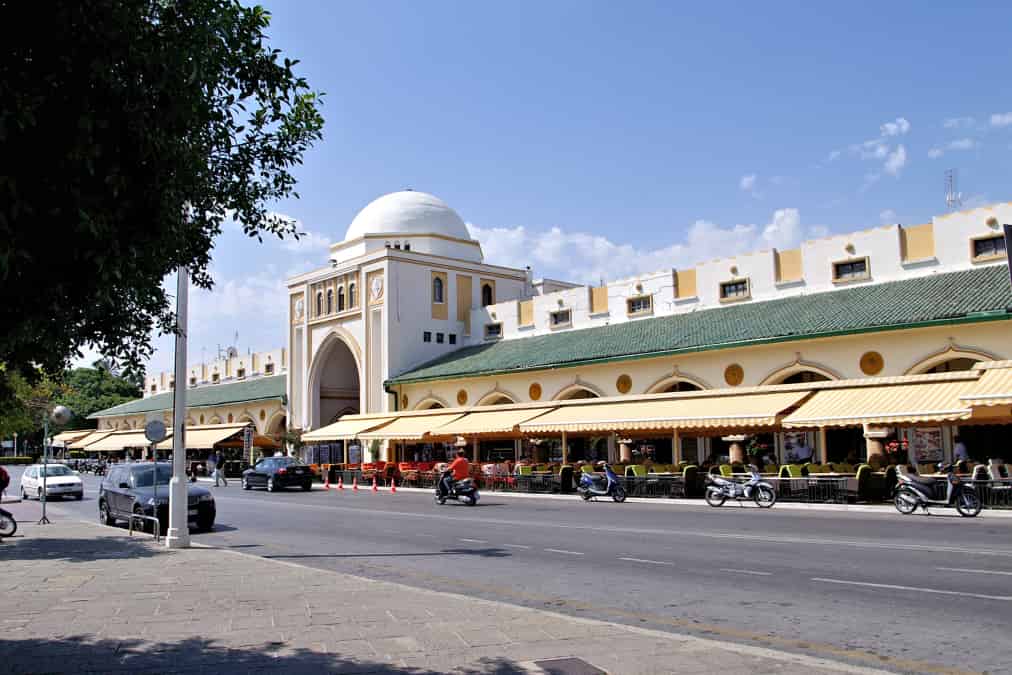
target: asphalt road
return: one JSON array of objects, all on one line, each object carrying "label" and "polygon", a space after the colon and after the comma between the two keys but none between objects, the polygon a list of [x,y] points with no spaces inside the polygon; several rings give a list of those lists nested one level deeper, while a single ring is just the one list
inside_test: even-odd
[{"label": "asphalt road", "polygon": [[[194,535],[194,541],[304,565],[648,627],[768,646],[905,672],[946,670],[1012,672],[1012,519],[987,516],[966,520],[940,509],[932,517],[728,507],[717,508],[550,499],[517,499],[486,493],[477,507],[449,504],[437,507],[428,494],[402,492],[245,492],[232,480],[229,487],[213,489],[219,510],[215,532]],[[86,496],[83,502],[50,502],[52,516],[97,519],[96,479],[86,475]],[[17,471],[9,493],[17,493]]]}]

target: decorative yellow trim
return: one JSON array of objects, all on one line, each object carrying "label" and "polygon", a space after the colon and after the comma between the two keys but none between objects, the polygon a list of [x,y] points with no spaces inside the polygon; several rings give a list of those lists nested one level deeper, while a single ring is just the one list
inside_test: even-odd
[{"label": "decorative yellow trim", "polygon": [[535,382],[529,386],[528,392],[530,400],[534,401],[538,401],[541,397],[543,392],[542,387],[539,383]]},{"label": "decorative yellow trim", "polygon": [[740,385],[744,379],[744,368],[739,364],[735,363],[730,365],[725,368],[724,375],[725,382],[730,386],[734,387]]},{"label": "decorative yellow trim", "polygon": [[689,269],[674,271],[675,294],[678,299],[684,299],[697,297],[697,272],[694,267]]},{"label": "decorative yellow trim", "polygon": [[621,394],[627,394],[632,388],[632,378],[627,374],[621,374],[616,380],[616,390]]},{"label": "decorative yellow trim", "polygon": [[[433,320],[448,320],[448,295],[449,291],[448,276],[446,272],[438,271],[431,271],[430,286],[431,310],[431,316]],[[438,301],[435,294],[435,289],[437,278],[441,284],[442,298]]]},{"label": "decorative yellow trim", "polygon": [[859,362],[859,366],[862,372],[866,375],[872,376],[877,375],[883,370],[885,364],[883,356],[878,351],[868,351],[862,355]]},{"label": "decorative yellow trim", "polygon": [[458,405],[462,406],[466,404],[468,399],[468,392],[464,389],[460,389],[457,393],[456,398]]}]

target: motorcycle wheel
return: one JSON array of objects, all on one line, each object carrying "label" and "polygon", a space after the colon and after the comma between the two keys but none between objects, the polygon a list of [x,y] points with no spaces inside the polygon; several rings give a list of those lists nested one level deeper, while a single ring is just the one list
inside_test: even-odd
[{"label": "motorcycle wheel", "polygon": [[613,492],[612,497],[615,503],[623,503],[626,499],[626,493],[623,487],[616,487]]},{"label": "motorcycle wheel", "polygon": [[982,504],[978,495],[972,491],[964,491],[957,497],[955,505],[958,512],[964,517],[974,517],[978,515],[982,508]]},{"label": "motorcycle wheel", "polygon": [[476,492],[472,494],[465,497],[466,501],[466,505],[471,506],[476,506],[478,499]]},{"label": "motorcycle wheel", "polygon": [[753,492],[754,502],[761,508],[771,508],[777,501],[776,493],[769,487],[761,485],[755,488]]},{"label": "motorcycle wheel", "polygon": [[919,500],[915,493],[910,488],[902,488],[896,492],[894,499],[894,505],[898,512],[904,515],[908,515],[914,512],[919,504]]},{"label": "motorcycle wheel", "polygon": [[12,515],[5,511],[0,511],[0,537],[13,537],[17,530],[17,523]]},{"label": "motorcycle wheel", "polygon": [[580,494],[581,498],[585,501],[589,501],[591,498],[591,496],[589,492],[581,492]]},{"label": "motorcycle wheel", "polygon": [[720,507],[726,502],[727,496],[718,488],[710,488],[706,491],[705,498],[706,502],[712,507]]},{"label": "motorcycle wheel", "polygon": [[434,499],[437,504],[441,505],[445,504],[446,500],[446,497],[437,494]]}]

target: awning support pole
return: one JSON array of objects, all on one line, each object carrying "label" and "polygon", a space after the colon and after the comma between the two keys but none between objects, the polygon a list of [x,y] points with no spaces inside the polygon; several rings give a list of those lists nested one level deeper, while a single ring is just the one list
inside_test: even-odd
[{"label": "awning support pole", "polygon": [[568,464],[568,441],[567,432],[563,430],[561,439],[562,451],[562,464]]}]

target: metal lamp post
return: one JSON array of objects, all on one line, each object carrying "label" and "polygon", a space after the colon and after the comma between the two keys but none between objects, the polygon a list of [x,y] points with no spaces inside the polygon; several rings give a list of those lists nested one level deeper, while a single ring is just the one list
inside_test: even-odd
[{"label": "metal lamp post", "polygon": [[50,522],[47,516],[47,509],[48,459],[49,446],[50,442],[49,435],[49,423],[50,419],[58,425],[63,425],[69,423],[72,418],[72,412],[66,406],[58,405],[51,412],[47,411],[43,418],[44,427],[43,450],[43,483],[41,493],[41,498],[42,514],[38,524],[49,524]]},{"label": "metal lamp post", "polygon": [[173,392],[172,476],[169,487],[169,526],[166,538],[166,547],[171,548],[188,548],[190,544],[188,525],[188,488],[185,475],[186,448],[185,439],[185,429],[187,349],[187,309],[189,278],[187,269],[181,266],[177,271],[176,321],[177,329],[175,344],[175,386]]}]

